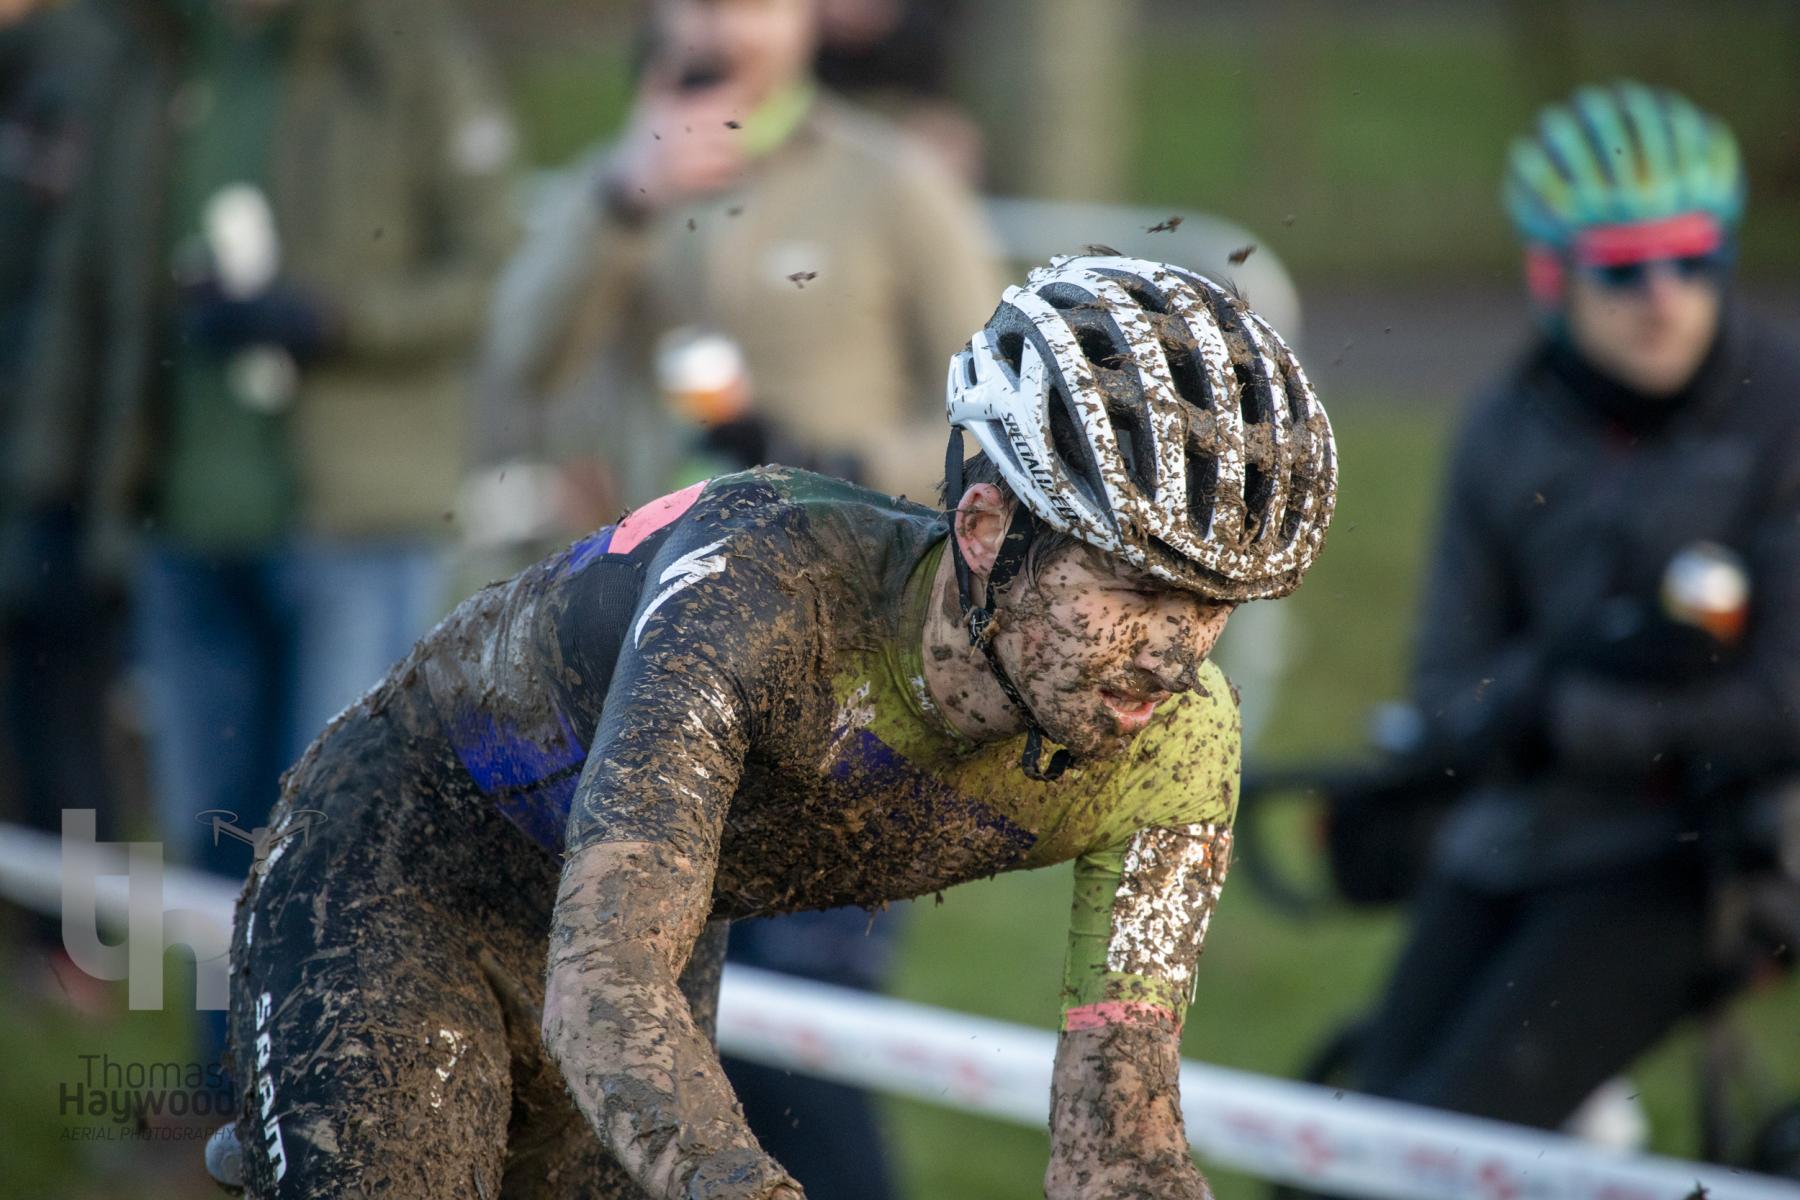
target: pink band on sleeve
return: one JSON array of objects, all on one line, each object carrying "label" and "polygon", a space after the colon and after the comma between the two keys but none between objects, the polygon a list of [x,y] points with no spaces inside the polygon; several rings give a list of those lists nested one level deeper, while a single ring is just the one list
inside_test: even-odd
[{"label": "pink band on sleeve", "polygon": [[634,511],[617,524],[607,551],[614,554],[627,553],[652,534],[675,520],[693,505],[708,482],[703,480],[679,491],[651,501]]},{"label": "pink band on sleeve", "polygon": [[1074,1007],[1064,1013],[1063,1028],[1068,1031],[1082,1031],[1120,1024],[1157,1024],[1178,1027],[1180,1023],[1174,1011],[1161,1006],[1137,1002],[1108,1001]]}]

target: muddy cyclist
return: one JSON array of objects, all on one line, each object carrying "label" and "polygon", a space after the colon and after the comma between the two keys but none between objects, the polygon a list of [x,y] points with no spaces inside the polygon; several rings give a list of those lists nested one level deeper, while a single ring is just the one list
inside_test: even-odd
[{"label": "muddy cyclist", "polygon": [[242,1114],[211,1148],[222,1173],[235,1150],[254,1196],[796,1198],[802,1191],[747,1130],[711,1041],[720,949],[730,919],[915,896],[1002,871],[1076,863],[1046,1190],[1054,1197],[1209,1195],[1188,1154],[1177,1096],[1178,1038],[1208,921],[1227,870],[1239,758],[1235,696],[1208,654],[1236,603],[1289,593],[1318,554],[1334,503],[1336,468],[1331,430],[1304,374],[1282,339],[1228,289],[1167,264],[1095,254],[1056,260],[1013,289],[949,366],[947,474],[940,511],[802,472],[765,469],[715,479],[654,502],[462,604],[371,692],[332,723],[288,776],[273,826],[301,808],[327,812],[308,840],[285,839],[244,889],[235,918],[231,1026]]}]

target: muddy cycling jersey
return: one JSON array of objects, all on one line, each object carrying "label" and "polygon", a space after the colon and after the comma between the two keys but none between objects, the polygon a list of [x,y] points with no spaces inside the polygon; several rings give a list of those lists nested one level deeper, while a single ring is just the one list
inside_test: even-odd
[{"label": "muddy cycling jersey", "polygon": [[1239,739],[1235,701],[1221,672],[1207,663],[1197,689],[1171,700],[1118,758],[1080,763],[1055,782],[1032,782],[1018,768],[1021,738],[979,744],[958,735],[936,709],[924,683],[921,634],[948,527],[941,513],[809,473],[764,469],[705,482],[654,503],[460,606],[417,649],[402,675],[475,783],[514,824],[551,853],[568,855],[597,842],[661,842],[711,874],[716,916],[740,917],[846,904],[876,905],[1004,871],[1076,860],[1064,1010],[1070,1028],[1133,1017],[1140,1006],[1179,1018],[1190,999],[1194,966],[1226,870],[1237,789]]}]

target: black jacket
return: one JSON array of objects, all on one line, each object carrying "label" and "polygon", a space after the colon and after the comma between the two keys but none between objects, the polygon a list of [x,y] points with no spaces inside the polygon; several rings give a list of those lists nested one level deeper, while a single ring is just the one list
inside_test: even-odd
[{"label": "black jacket", "polygon": [[[1696,836],[1707,806],[1800,758],[1800,352],[1751,317],[1729,311],[1717,343],[1688,391],[1664,409],[1639,404],[1547,341],[1473,407],[1455,449],[1417,646],[1414,690],[1427,715],[1455,737],[1483,747],[1484,780],[1446,830],[1445,863],[1458,873],[1504,885],[1673,851]],[[1678,679],[1622,678],[1590,660],[1607,615],[1623,603],[1653,610],[1663,571],[1677,551],[1702,540],[1725,544],[1745,558],[1753,586],[1749,631],[1737,653]]]}]

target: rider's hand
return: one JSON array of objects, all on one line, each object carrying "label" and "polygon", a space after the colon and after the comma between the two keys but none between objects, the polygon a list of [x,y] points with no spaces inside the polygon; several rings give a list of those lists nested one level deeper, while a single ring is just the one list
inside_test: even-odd
[{"label": "rider's hand", "polygon": [[1186,1156],[1112,1162],[1096,1169],[1069,1170],[1068,1164],[1059,1164],[1054,1154],[1046,1176],[1045,1193],[1047,1200],[1115,1200],[1128,1197],[1161,1200],[1213,1200],[1213,1195],[1203,1177]]},{"label": "rider's hand", "polygon": [[1213,1194],[1184,1147],[1143,1155],[1119,1153],[1100,1161],[1091,1156],[1066,1154],[1054,1146],[1045,1181],[1046,1200],[1113,1200],[1126,1197],[1160,1200],[1213,1200]]},{"label": "rider's hand", "polygon": [[1179,1109],[1179,1039],[1172,1018],[1167,1027],[1151,1024],[1119,1024],[1061,1034],[1053,1079],[1051,1123],[1051,1159],[1044,1179],[1047,1200],[1112,1200],[1121,1196],[1159,1200],[1212,1200],[1211,1191],[1190,1157]]},{"label": "rider's hand", "polygon": [[730,82],[684,91],[666,71],[648,74],[604,179],[604,199],[619,213],[642,216],[691,199],[723,191],[738,182],[747,161],[740,124],[748,108],[740,89]]},{"label": "rider's hand", "polygon": [[689,1177],[681,1194],[688,1200],[806,1200],[799,1184],[774,1160],[756,1148],[741,1147],[720,1151],[704,1162]]}]

